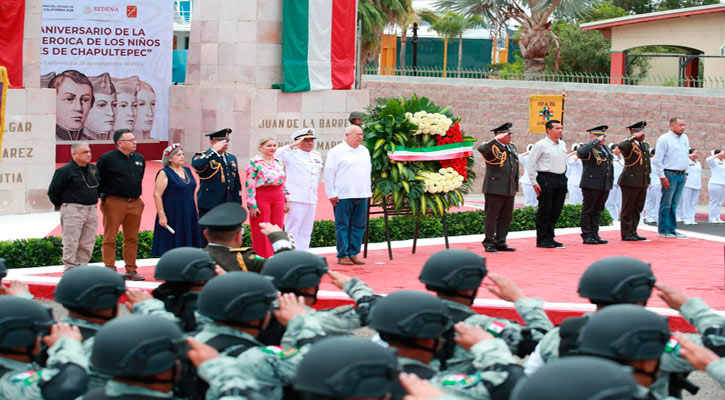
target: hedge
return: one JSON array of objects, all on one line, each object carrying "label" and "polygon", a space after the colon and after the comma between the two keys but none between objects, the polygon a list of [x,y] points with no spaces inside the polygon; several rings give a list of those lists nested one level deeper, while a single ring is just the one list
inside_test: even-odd
[{"label": "hedge", "polygon": [[[23,239],[11,241],[0,241],[0,257],[7,259],[10,268],[23,268],[61,264],[62,242],[60,237],[47,237],[39,239]],[[447,214],[448,236],[483,234],[485,215],[483,211],[469,211]],[[335,230],[333,221],[315,221],[312,234],[311,247],[320,247],[335,246]],[[413,218],[406,216],[390,217],[390,225],[391,241],[413,239],[415,224]],[[511,231],[535,230],[536,208],[525,207],[514,211]],[[442,225],[440,217],[427,217],[420,220],[419,238],[442,237]],[[581,206],[565,205],[556,227],[561,228],[578,227]],[[151,253],[153,231],[143,231],[138,234],[138,259],[152,258]],[[385,242],[384,217],[377,217],[370,220],[370,243]],[[101,251],[102,235],[98,235],[96,241],[91,262],[102,262]],[[122,232],[116,237],[116,260],[122,260]],[[606,210],[602,213],[601,226],[612,225],[612,218]],[[244,240],[245,245],[251,245],[251,239],[248,227],[245,227]]]}]

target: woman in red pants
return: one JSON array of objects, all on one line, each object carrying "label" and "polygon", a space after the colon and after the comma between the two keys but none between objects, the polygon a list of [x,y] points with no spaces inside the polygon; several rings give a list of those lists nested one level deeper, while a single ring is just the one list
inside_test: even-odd
[{"label": "woman in red pants", "polygon": [[284,226],[284,214],[289,212],[289,193],[285,187],[286,175],[283,163],[274,157],[277,147],[276,142],[270,137],[264,137],[257,142],[260,154],[252,158],[246,168],[247,205],[250,216],[250,227],[252,239],[252,247],[259,256],[266,258],[271,257],[274,253],[270,241],[260,230],[259,222],[268,222],[281,227]]}]

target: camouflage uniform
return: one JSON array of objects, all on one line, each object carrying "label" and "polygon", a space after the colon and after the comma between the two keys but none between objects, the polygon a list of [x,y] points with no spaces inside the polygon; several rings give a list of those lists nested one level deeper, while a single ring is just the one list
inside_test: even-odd
[{"label": "camouflage uniform", "polygon": [[34,362],[26,363],[0,357],[0,370],[7,370],[0,378],[0,398],[11,400],[26,400],[43,399],[41,386],[51,382],[65,364],[73,363],[88,371],[88,360],[83,353],[83,348],[80,342],[62,336],[48,351],[49,356],[45,369]]},{"label": "camouflage uniform", "polygon": [[[716,313],[706,304],[700,298],[692,298],[682,305],[679,311],[683,318],[693,325],[700,334],[686,334],[685,336],[698,345],[703,346],[703,337],[701,334],[705,332],[710,328],[716,328],[721,326],[725,326],[725,318]],[[670,381],[670,373],[688,373],[695,370],[687,361],[680,357],[678,351],[672,351],[663,353],[660,367],[662,374],[650,388],[651,391],[661,396],[667,395]],[[707,371],[716,380],[722,383],[725,376],[725,364],[721,363],[720,372],[717,363],[712,363],[715,365],[709,365]],[[721,343],[725,342],[725,337],[714,333],[708,336],[710,340],[715,343]]]},{"label": "camouflage uniform", "polygon": [[[297,316],[289,322],[281,346],[265,346],[250,334],[236,330],[232,328],[215,324],[208,324],[194,337],[199,341],[207,343],[219,335],[230,335],[254,343],[256,347],[251,347],[234,358],[227,356],[222,356],[219,362],[228,365],[233,365],[237,372],[243,376],[245,382],[254,382],[264,389],[270,389],[269,399],[282,399],[283,393],[283,386],[291,385],[296,375],[298,364],[310,348],[310,344],[301,344],[325,334],[318,320],[311,314]],[[225,353],[234,350],[229,348]]]},{"label": "camouflage uniform", "polygon": [[[515,354],[519,353],[523,337],[523,330],[527,327],[527,334],[531,335],[530,339],[537,342],[541,340],[547,332],[554,328],[543,308],[543,301],[535,298],[525,298],[517,300],[514,304],[519,314],[524,321],[525,327],[514,321],[492,317],[482,314],[474,314],[462,320],[465,324],[473,326],[479,326],[487,330],[495,336],[505,341],[510,351]],[[447,360],[447,371],[466,374],[475,373],[475,369],[472,365],[474,357],[470,352],[463,349],[459,346],[455,346],[453,356]],[[446,306],[450,310],[452,315],[463,313],[469,314],[473,312],[469,307],[453,301],[442,299]],[[437,358],[430,363],[435,369],[439,369],[441,363]]]},{"label": "camouflage uniform", "polygon": [[351,331],[362,327],[366,325],[364,316],[372,305],[375,294],[373,290],[365,283],[357,278],[353,278],[343,286],[343,291],[354,301],[357,306],[353,305],[342,306],[324,310],[315,310],[308,307],[310,314],[317,322],[321,327],[325,334],[332,335],[338,335],[347,334]]},{"label": "camouflage uniform", "polygon": [[[488,400],[492,398],[489,390],[502,384],[508,379],[509,375],[507,371],[494,368],[498,365],[516,364],[516,360],[510,352],[506,343],[500,339],[484,340],[476,344],[470,349],[474,357],[473,366],[476,373],[470,374],[461,374],[448,371],[441,371],[435,374],[430,380],[433,385],[451,397],[443,397],[450,398]],[[398,360],[401,370],[405,365],[416,364],[425,367],[430,367],[418,361],[399,356]]]},{"label": "camouflage uniform", "polygon": [[[83,335],[84,339],[82,343],[83,353],[88,360],[90,360],[94,341],[94,335],[102,326],[85,320],[68,317],[62,320],[64,322],[79,327]],[[98,387],[103,386],[110,378],[110,377],[100,374],[93,370],[90,370],[88,374],[89,380],[88,384],[89,390]]]}]

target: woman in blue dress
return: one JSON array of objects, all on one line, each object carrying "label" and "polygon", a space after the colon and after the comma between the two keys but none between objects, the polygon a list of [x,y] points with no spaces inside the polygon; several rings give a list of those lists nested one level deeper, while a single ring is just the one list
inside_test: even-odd
[{"label": "woman in blue dress", "polygon": [[159,256],[171,249],[179,247],[201,247],[201,233],[198,221],[198,214],[194,195],[197,184],[190,169],[184,166],[185,161],[184,152],[179,143],[168,146],[164,151],[162,161],[164,168],[159,171],[156,177],[154,195],[154,199],[157,211],[152,248],[152,255]]}]

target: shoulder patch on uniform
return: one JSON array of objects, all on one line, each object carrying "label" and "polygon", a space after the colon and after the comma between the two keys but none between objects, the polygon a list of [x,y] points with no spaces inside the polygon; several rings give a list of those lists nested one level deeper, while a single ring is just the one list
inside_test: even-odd
[{"label": "shoulder patch on uniform", "polygon": [[298,349],[294,347],[286,348],[279,346],[267,346],[262,349],[263,353],[271,354],[281,359],[286,359],[291,357],[298,353]]},{"label": "shoulder patch on uniform", "polygon": [[485,330],[494,336],[497,337],[506,329],[506,325],[502,322],[494,320],[486,326]]},{"label": "shoulder patch on uniform", "polygon": [[665,345],[664,352],[667,353],[671,353],[678,354],[679,352],[679,343],[678,339],[674,336],[671,336],[668,341]]},{"label": "shoulder patch on uniform", "polygon": [[463,374],[456,374],[452,375],[449,375],[445,377],[442,384],[445,386],[454,386],[462,388],[469,388],[474,386],[482,380],[481,374],[475,374],[471,375]]},{"label": "shoulder patch on uniform", "polygon": [[12,381],[15,383],[22,383],[23,386],[27,386],[31,385],[40,379],[42,375],[42,371],[26,371],[17,374],[12,377]]}]

